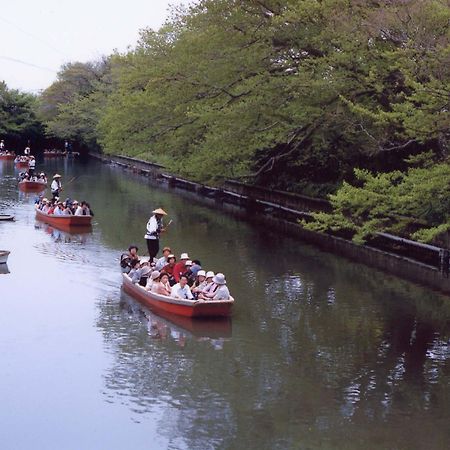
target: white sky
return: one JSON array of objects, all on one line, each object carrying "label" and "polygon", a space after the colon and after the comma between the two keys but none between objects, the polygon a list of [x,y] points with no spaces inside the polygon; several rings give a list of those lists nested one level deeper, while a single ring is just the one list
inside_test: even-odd
[{"label": "white sky", "polygon": [[[122,52],[129,46],[134,46],[138,38],[139,30],[147,27],[158,29],[168,16],[169,5],[180,4],[182,0],[11,0],[0,0],[0,81],[4,80],[10,88],[33,92],[37,92],[47,87],[55,80],[56,74],[62,64],[68,62],[92,60],[111,53],[115,48]],[[28,66],[17,61],[26,62]]]}]

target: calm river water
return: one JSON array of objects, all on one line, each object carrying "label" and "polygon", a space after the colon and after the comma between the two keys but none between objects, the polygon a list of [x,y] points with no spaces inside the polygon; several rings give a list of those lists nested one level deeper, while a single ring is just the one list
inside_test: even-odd
[{"label": "calm river water", "polygon": [[[37,169],[62,173],[64,183],[76,177],[66,188],[65,195],[81,200],[88,199],[96,215],[92,232],[72,236],[36,221],[33,206],[34,195],[18,193],[14,164],[0,161],[0,213],[14,213],[17,222],[0,224],[0,248],[9,249],[8,274],[0,274],[0,342],[1,366],[0,401],[0,449],[199,449],[449,449],[450,445],[450,298],[327,253],[202,204],[188,194],[150,185],[145,179],[98,162],[41,161]],[[118,256],[132,241],[144,249],[145,224],[152,209],[162,206],[175,221],[161,243],[200,259],[206,269],[224,272],[236,303],[232,320],[214,325],[163,318],[147,310],[122,292]]]}]

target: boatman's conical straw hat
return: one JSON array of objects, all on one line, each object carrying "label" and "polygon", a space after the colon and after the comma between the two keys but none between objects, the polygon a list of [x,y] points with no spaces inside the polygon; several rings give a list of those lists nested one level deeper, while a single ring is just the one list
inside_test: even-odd
[{"label": "boatman's conical straw hat", "polygon": [[53,177],[54,179],[57,178],[61,178],[61,175],[59,174],[55,174]]},{"label": "boatman's conical straw hat", "polygon": [[159,208],[154,210],[151,212],[154,214],[164,215],[168,215],[167,214],[163,209]]}]

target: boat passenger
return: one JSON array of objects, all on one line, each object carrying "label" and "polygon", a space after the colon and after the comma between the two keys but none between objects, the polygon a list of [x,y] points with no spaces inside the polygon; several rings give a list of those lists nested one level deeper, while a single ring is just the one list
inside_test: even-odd
[{"label": "boat passenger", "polygon": [[226,285],[226,281],[225,277],[223,273],[217,273],[213,279],[213,281],[217,286],[218,284],[218,288],[214,290],[215,292],[213,298],[212,296],[212,300],[229,300],[230,296],[230,293],[227,286]]},{"label": "boat passenger", "polygon": [[151,292],[161,295],[170,296],[171,294],[171,287],[169,281],[169,276],[168,274],[163,272],[164,273],[160,273],[160,276],[158,281],[154,280],[154,281],[151,288]]},{"label": "boat passenger", "polygon": [[79,204],[78,203],[77,201],[77,206],[75,212],[74,216],[75,215],[78,216],[82,216],[83,214],[83,206]]},{"label": "boat passenger", "polygon": [[168,264],[168,257],[172,252],[170,247],[164,247],[162,252],[163,254],[163,256],[156,261],[156,263],[155,268],[160,271],[164,268],[164,266]]},{"label": "boat passenger", "polygon": [[205,283],[206,283],[201,292],[198,293],[198,298],[204,298],[204,294],[205,295],[213,288],[214,284],[213,279],[215,275],[213,271],[207,271],[206,274]]},{"label": "boat passenger", "polygon": [[56,215],[63,215],[63,210],[64,210],[62,202],[58,202],[55,208],[54,209],[53,214]]},{"label": "boat passenger", "polygon": [[188,280],[188,284],[190,287],[194,284],[196,277],[191,270],[192,264],[193,264],[191,260],[187,260],[185,264],[185,271],[182,275],[186,276]]},{"label": "boat passenger", "polygon": [[169,254],[167,260],[168,258],[168,263],[167,265],[163,267],[163,272],[167,273],[169,276],[169,281],[171,286],[172,286],[176,283],[173,274],[174,269],[176,265],[176,259],[175,255],[171,254]]},{"label": "boat passenger", "polygon": [[138,283],[140,279],[140,273],[141,275],[140,268],[140,263],[139,261],[135,261],[132,265],[128,275],[133,283]]},{"label": "boat passenger", "polygon": [[173,276],[175,280],[175,282],[179,282],[181,275],[183,275],[186,271],[186,261],[189,261],[190,259],[187,253],[182,253],[180,257],[180,261],[176,264],[173,270]]},{"label": "boat passenger", "polygon": [[206,273],[204,270],[200,270],[197,272],[197,276],[195,281],[191,289],[192,293],[193,292],[194,296],[199,294],[207,285],[206,277]]},{"label": "boat passenger", "polygon": [[138,253],[137,253],[139,249],[136,245],[130,245],[128,249],[128,253],[125,253],[121,255],[120,260],[120,264],[124,273],[128,273],[131,269],[133,265],[135,262],[140,260]]},{"label": "boat passenger", "polygon": [[153,270],[153,269],[150,265],[149,261],[141,261],[141,271],[140,275],[139,284],[144,287],[146,286],[149,279]]},{"label": "boat passenger", "polygon": [[5,140],[1,140],[0,143],[0,151],[3,151],[5,146],[4,141]]},{"label": "boat passenger", "polygon": [[64,204],[63,202],[63,215],[73,215],[72,211],[70,207],[67,203],[66,201]]},{"label": "boat passenger", "polygon": [[181,276],[178,283],[173,286],[171,290],[171,295],[173,298],[188,299],[192,300],[194,298],[188,285],[188,281],[187,277],[183,276]]},{"label": "boat passenger", "polygon": [[160,281],[160,273],[158,270],[154,270],[147,279],[145,287],[147,291],[151,291],[154,285],[158,284]]},{"label": "boat passenger", "polygon": [[201,264],[201,263],[199,260],[195,259],[196,260],[192,260],[192,264],[191,271],[194,275],[196,277],[198,273],[198,271],[202,269]]}]

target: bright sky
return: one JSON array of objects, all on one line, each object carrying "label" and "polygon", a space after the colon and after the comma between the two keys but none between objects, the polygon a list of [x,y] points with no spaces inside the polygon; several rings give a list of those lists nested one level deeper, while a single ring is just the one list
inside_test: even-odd
[{"label": "bright sky", "polygon": [[92,60],[111,53],[115,48],[122,52],[129,46],[134,46],[138,38],[139,30],[143,28],[159,28],[168,16],[169,5],[180,4],[181,0],[35,0],[2,0],[0,11],[0,81],[4,80],[9,87],[26,91],[35,92],[46,88],[55,80],[56,74],[62,64],[68,62]]}]

